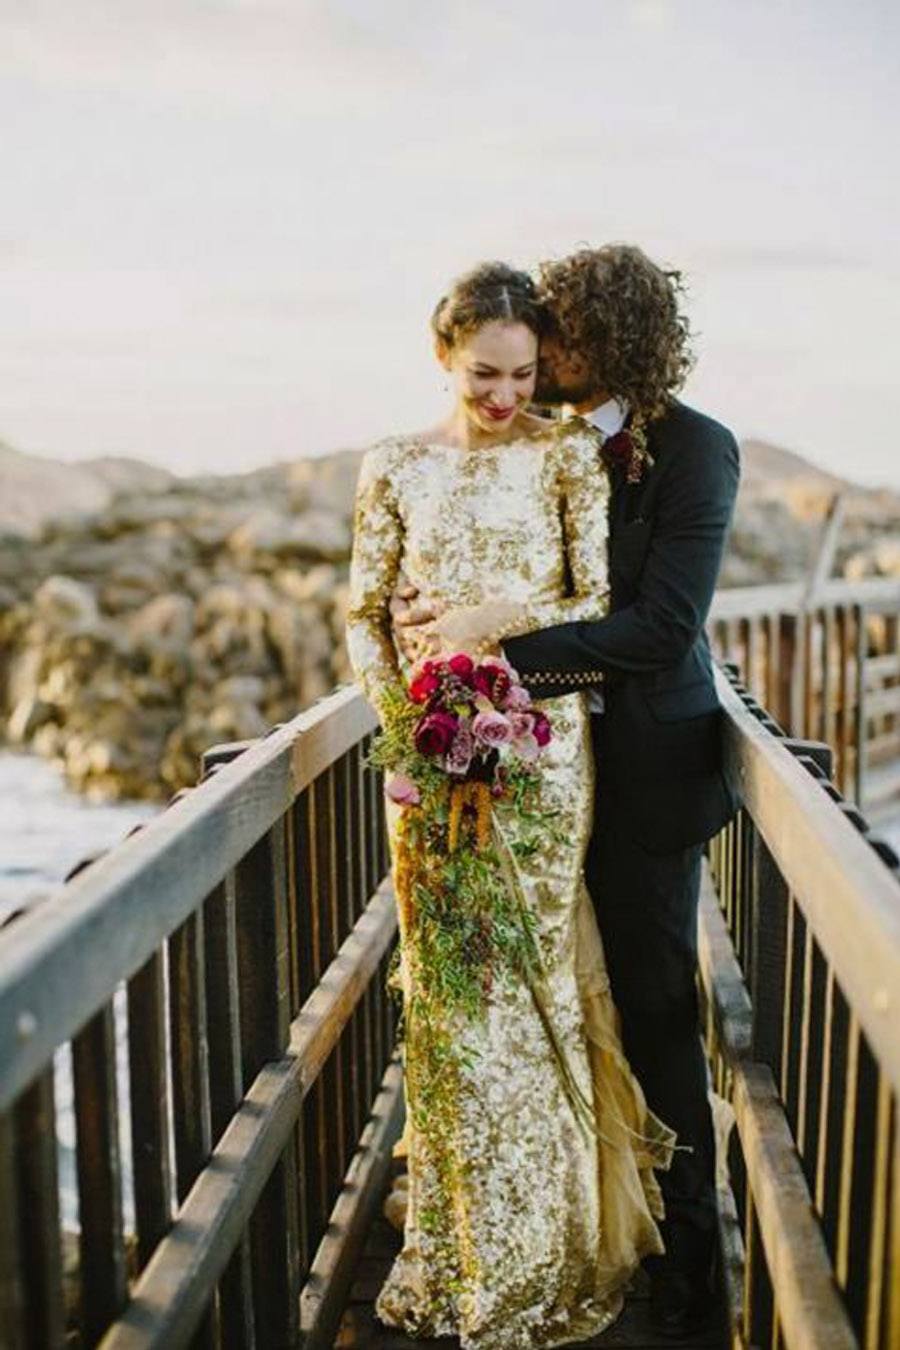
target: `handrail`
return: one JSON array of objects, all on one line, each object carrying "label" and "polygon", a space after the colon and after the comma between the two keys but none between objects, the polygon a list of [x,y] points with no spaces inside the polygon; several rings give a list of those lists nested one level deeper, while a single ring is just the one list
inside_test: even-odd
[{"label": "handrail", "polygon": [[779,741],[770,735],[750,713],[719,670],[717,677],[718,692],[727,715],[726,750],[731,774],[738,778],[747,808],[848,997],[893,1087],[900,1090],[900,885],[852,823],[822,791],[820,786]]},{"label": "handrail", "polygon": [[886,1296],[900,1269],[900,1139],[896,1114],[900,1076],[900,868],[897,857],[829,779],[833,753],[826,744],[788,738],[733,672],[717,672],[728,771],[743,787],[743,808],[710,844],[699,922],[700,965],[706,1010],[707,1046],[717,1087],[733,1104],[738,1140],[728,1153],[734,1196],[720,1208],[736,1343],[769,1344],[779,1337],[791,1350],[900,1344],[900,1300]]},{"label": "handrail", "polygon": [[[401,1083],[394,1053],[394,1014],[385,982],[397,918],[386,874],[385,828],[379,776],[365,767],[365,747],[377,719],[357,690],[342,689],[256,742],[213,748],[202,781],[1,935],[0,975],[0,1321],[17,1343],[61,1344],[75,1325],[85,1345],[171,1347],[188,1344],[194,1332],[216,1344],[222,1324],[249,1343],[331,1345],[339,1316],[341,1289],[380,1194],[403,1114]],[[73,1285],[62,1250],[72,1240],[59,1215],[54,1094],[55,1051],[71,1043],[79,1227],[78,1281]],[[122,985],[127,996],[127,1052],[135,1232],[124,1233],[116,1005]],[[334,1258],[335,1223],[341,1228],[341,1252]],[[320,1268],[327,1258],[330,1277],[323,1290]]]},{"label": "handrail", "polygon": [[[714,620],[721,619],[761,617],[774,612],[795,613],[801,611],[806,585],[803,581],[723,588],[716,591],[709,616]],[[857,580],[835,578],[824,582],[814,596],[815,605],[896,604],[900,599],[900,581],[894,578],[868,578]]]},{"label": "handrail", "polygon": [[131,976],[272,826],[311,779],[374,728],[376,718],[357,690],[349,686],[276,729],[143,827],[6,930],[0,940],[0,1109],[4,1109],[50,1058],[55,1049],[111,998],[118,982]]}]

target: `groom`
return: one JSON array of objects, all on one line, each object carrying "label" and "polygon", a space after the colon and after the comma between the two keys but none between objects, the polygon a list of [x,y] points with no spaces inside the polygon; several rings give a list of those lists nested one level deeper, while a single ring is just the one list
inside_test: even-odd
[{"label": "groom", "polygon": [[[504,642],[504,654],[539,698],[589,689],[597,775],[595,825],[587,860],[587,882],[594,901],[627,1056],[651,1107],[689,1147],[660,1178],[666,1204],[666,1256],[649,1258],[652,1315],[659,1330],[679,1338],[706,1322],[715,1301],[713,1270],[717,1239],[713,1133],[696,997],[697,917],[703,843],[725,824],[738,804],[723,771],[720,710],[704,626],[716,585],[739,480],[738,446],[728,429],[675,399],[691,364],[687,323],[679,308],[679,275],[659,268],[634,246],[611,245],[543,265],[542,280],[553,328],[542,344],[540,402],[570,404],[603,432],[612,478],[609,549],[611,612],[603,620],[568,623]],[[399,641],[431,613],[408,589],[394,600]]]}]

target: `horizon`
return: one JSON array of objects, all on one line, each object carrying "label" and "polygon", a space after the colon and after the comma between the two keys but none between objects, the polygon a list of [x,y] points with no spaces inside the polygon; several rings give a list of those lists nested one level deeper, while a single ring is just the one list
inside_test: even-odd
[{"label": "horizon", "polygon": [[683,398],[730,425],[741,440],[764,440],[793,453],[864,486],[900,488],[900,467],[887,437],[900,409],[890,352],[900,320],[900,272],[895,261],[898,156],[892,131],[900,106],[898,15],[884,0],[864,0],[849,16],[837,0],[782,9],[769,0],[750,7],[700,0],[687,14],[671,0],[613,0],[602,12],[577,0],[562,27],[538,0],[524,0],[513,16],[488,3],[474,13],[453,0],[429,15],[409,0],[386,0],[374,19],[362,0],[221,0],[138,0],[128,13],[88,0],[74,13],[56,1],[29,15],[0,0],[0,102],[8,132],[1,154],[8,200],[0,235],[0,436],[16,450],[68,462],[108,455],[136,458],[180,473],[233,472],[354,447],[434,420],[442,408],[442,377],[429,354],[428,315],[449,277],[481,257],[501,255],[522,266],[589,242],[630,238],[659,261],[685,270],[699,359]]}]

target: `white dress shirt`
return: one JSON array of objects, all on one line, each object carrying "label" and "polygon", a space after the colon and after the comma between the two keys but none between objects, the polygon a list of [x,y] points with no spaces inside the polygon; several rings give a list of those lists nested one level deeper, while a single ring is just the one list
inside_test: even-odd
[{"label": "white dress shirt", "polygon": [[[607,438],[622,430],[628,415],[628,405],[612,397],[592,411],[582,415],[600,431]],[[602,688],[591,688],[588,692],[588,705],[591,714],[602,714],[605,706]]]}]

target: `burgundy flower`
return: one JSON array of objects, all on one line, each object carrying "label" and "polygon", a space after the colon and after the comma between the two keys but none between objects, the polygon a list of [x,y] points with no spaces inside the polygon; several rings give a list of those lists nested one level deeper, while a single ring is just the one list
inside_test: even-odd
[{"label": "burgundy flower", "polygon": [[601,452],[607,463],[624,471],[627,483],[639,482],[646,467],[653,462],[646,448],[646,439],[642,431],[637,435],[627,429],[623,429],[605,439]]},{"label": "burgundy flower", "polygon": [[474,664],[470,656],[465,653],[458,653],[449,658],[448,665],[451,672],[466,685],[471,685],[474,668]]},{"label": "burgundy flower", "polygon": [[457,731],[458,719],[450,714],[442,712],[434,712],[423,717],[417,725],[414,735],[416,748],[422,755],[442,755],[447,752]]},{"label": "burgundy flower", "polygon": [[512,683],[508,668],[498,663],[490,662],[483,662],[474,670],[473,679],[473,686],[476,691],[482,694],[496,704],[500,704],[506,696]]},{"label": "burgundy flower", "polygon": [[535,711],[530,715],[534,718],[534,723],[532,729],[532,733],[539,747],[542,748],[548,744],[552,737],[551,725],[549,720],[545,714],[539,711]]}]

